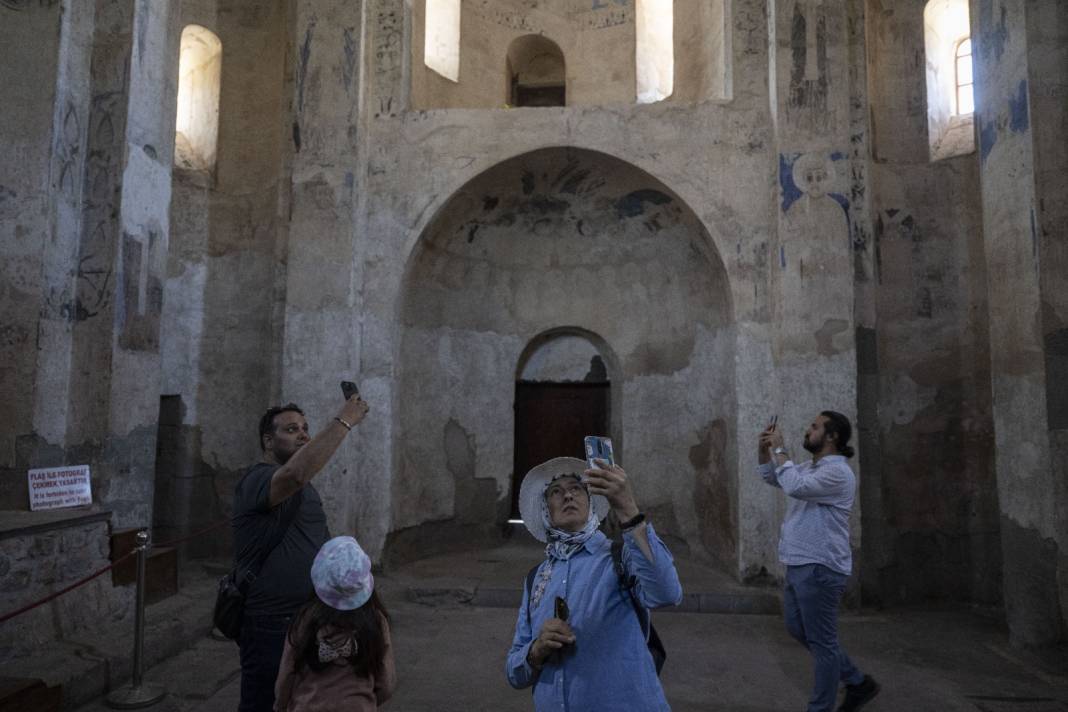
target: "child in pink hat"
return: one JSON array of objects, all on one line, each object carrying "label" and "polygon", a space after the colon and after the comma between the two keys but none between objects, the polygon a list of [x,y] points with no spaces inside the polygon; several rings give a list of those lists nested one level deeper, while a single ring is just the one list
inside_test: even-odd
[{"label": "child in pink hat", "polygon": [[390,638],[389,616],[375,592],[370,560],[353,537],[341,536],[325,542],[314,560],[311,575],[316,596],[296,614],[287,636],[276,685],[275,712],[373,712],[391,696],[395,683],[395,670]]}]

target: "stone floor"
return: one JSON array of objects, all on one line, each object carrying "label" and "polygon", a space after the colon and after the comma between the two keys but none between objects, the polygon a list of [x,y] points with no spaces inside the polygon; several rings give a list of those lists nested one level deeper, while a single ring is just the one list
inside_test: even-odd
[{"label": "stone floor", "polygon": [[[513,546],[476,554],[433,558],[378,577],[378,585],[392,614],[399,689],[385,708],[406,712],[453,712],[531,710],[530,692],[511,690],[503,675],[504,657],[511,639],[520,587],[533,550],[528,547]],[[1068,712],[1068,654],[1060,650],[1039,654],[1012,649],[1000,623],[961,610],[845,614],[840,635],[855,661],[883,683],[883,694],[865,709],[877,712]],[[669,654],[662,680],[675,712],[796,712],[804,709],[811,669],[807,654],[784,632],[779,615],[717,612],[661,612],[654,617]],[[204,637],[184,652],[153,667],[146,674],[146,680],[163,684],[170,695],[152,709],[161,712],[228,712],[236,709],[238,692],[238,658],[235,644]],[[691,595],[689,606],[745,611],[766,605],[770,590],[744,588],[699,565],[679,560],[680,576]],[[100,701],[81,707],[79,712],[102,712],[108,708]]]},{"label": "stone floor", "polygon": [[[1053,663],[1010,648],[999,626],[962,612],[909,612],[884,615],[853,615],[843,618],[841,636],[856,661],[883,683],[883,693],[867,709],[877,712],[1065,712],[1068,708],[1068,674]],[[806,655],[783,631],[778,616],[680,613],[657,615],[657,624],[670,654],[662,677],[669,701],[675,711],[770,712],[803,710],[811,667]],[[392,606],[399,688],[386,708],[406,712],[451,712],[531,710],[530,692],[509,689],[502,673],[515,615],[507,609],[450,604],[435,606],[400,601]],[[148,671],[146,679],[164,684],[171,695],[153,709],[163,712],[232,712],[238,700],[238,667],[236,645],[206,638],[184,653]],[[82,708],[80,712],[102,712],[108,708],[99,702]]]}]

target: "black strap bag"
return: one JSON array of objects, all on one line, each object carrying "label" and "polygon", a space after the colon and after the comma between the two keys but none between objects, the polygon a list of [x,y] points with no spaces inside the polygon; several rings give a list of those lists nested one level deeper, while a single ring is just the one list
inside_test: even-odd
[{"label": "black strap bag", "polygon": [[272,532],[272,536],[267,545],[262,548],[247,568],[243,568],[240,564],[220,579],[213,614],[213,621],[216,628],[228,639],[237,640],[240,634],[243,621],[245,600],[248,589],[256,579],[267,557],[282,540],[301,505],[302,492],[294,496],[295,502],[289,507],[279,506],[279,518]]},{"label": "black strap bag", "polygon": [[[633,590],[637,582],[637,578],[633,576],[627,577],[622,558],[623,541],[613,541],[611,551],[612,560],[619,584],[621,589],[625,590],[638,618],[649,651],[652,656],[657,675],[659,676],[666,660],[667,656],[666,650],[656,630],[651,621],[651,617],[649,612],[636,597]],[[528,604],[528,618],[529,616],[529,601],[535,577],[541,565],[537,564],[529,571],[526,578],[526,589]]]}]

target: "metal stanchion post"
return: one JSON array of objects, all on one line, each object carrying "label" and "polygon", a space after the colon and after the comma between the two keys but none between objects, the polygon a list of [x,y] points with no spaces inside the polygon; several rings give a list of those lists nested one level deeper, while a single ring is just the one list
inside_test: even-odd
[{"label": "metal stanchion post", "polygon": [[143,668],[145,585],[145,571],[148,552],[149,535],[145,529],[137,532],[136,580],[135,631],[132,680],[131,684],[113,691],[107,696],[106,701],[109,706],[116,709],[138,709],[156,704],[166,696],[166,689],[161,685],[144,682],[142,678]]}]

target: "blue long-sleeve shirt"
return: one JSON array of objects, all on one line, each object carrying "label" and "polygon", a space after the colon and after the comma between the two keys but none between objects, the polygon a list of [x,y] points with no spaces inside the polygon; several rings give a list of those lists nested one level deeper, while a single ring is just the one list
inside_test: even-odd
[{"label": "blue long-sleeve shirt", "polygon": [[[537,606],[527,609],[530,591],[524,590],[511,649],[506,660],[506,673],[510,684],[517,689],[534,685],[535,710],[566,712],[651,712],[671,710],[665,698],[638,619],[627,592],[620,587],[611,557],[611,543],[603,533],[597,532],[567,561],[555,561],[551,577]],[[637,577],[635,595],[648,609],[676,605],[682,601],[682,590],[671,554],[650,525],[646,528],[653,560],[645,558],[631,534],[625,534],[622,558],[628,575]],[[557,595],[565,600],[569,609],[569,622],[577,642],[550,656],[539,673],[526,662],[528,650],[546,620],[554,617],[554,602]],[[536,582],[547,563],[542,562]]]},{"label": "blue long-sleeve shirt", "polygon": [[848,576],[851,572],[851,554],[849,528],[849,519],[855,496],[856,484],[855,476],[845,457],[840,455],[828,455],[821,458],[814,464],[810,461],[798,465],[789,460],[777,469],[773,461],[757,466],[757,471],[767,483],[782,489],[787,496],[786,514],[781,529],[779,545],[779,558],[782,563],[788,565],[821,564]]}]

